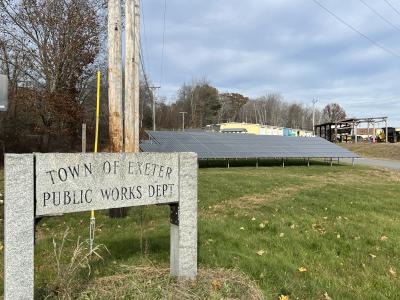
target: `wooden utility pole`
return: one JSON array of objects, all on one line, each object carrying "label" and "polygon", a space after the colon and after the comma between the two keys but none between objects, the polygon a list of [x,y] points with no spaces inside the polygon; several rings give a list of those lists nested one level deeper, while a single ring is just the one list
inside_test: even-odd
[{"label": "wooden utility pole", "polygon": [[122,60],[121,37],[121,13],[120,0],[109,0],[108,3],[108,87],[109,109],[109,124],[110,146],[110,152],[122,152],[123,148],[123,122],[122,99]]},{"label": "wooden utility pole", "polygon": [[156,131],[156,103],[154,95],[154,90],[157,89],[162,88],[159,86],[153,86],[149,87],[151,93],[152,103],[152,113],[153,127],[153,131]]},{"label": "wooden utility pole", "polygon": [[126,0],[125,3],[125,79],[124,117],[124,140],[125,152],[135,152],[134,133],[134,125],[135,121],[134,117],[135,111],[135,101],[134,97],[135,87],[135,51],[134,16],[134,0]]},{"label": "wooden utility pole", "polygon": [[181,115],[182,113],[182,131],[185,131],[185,114],[188,112],[180,112]]},{"label": "wooden utility pole", "polygon": [[125,29],[125,96],[124,122],[125,128],[125,152],[139,152],[139,61],[140,42],[139,29],[140,27],[139,0],[125,0],[125,14],[126,18]]},{"label": "wooden utility pole", "polygon": [[140,87],[139,80],[139,75],[140,53],[140,0],[134,0],[134,32],[135,36],[134,41],[134,62],[135,60],[134,69],[134,128],[134,143],[133,152],[139,152],[139,141],[140,137],[139,118],[139,96],[140,98],[139,91]]},{"label": "wooden utility pole", "polygon": [[[121,7],[120,0],[108,0],[108,88],[109,110],[109,126],[110,148],[110,152],[123,152],[123,117],[122,94],[122,59],[121,36]],[[126,212],[122,209],[116,208],[118,209],[110,209],[109,212],[110,217],[117,218],[125,216]]]}]

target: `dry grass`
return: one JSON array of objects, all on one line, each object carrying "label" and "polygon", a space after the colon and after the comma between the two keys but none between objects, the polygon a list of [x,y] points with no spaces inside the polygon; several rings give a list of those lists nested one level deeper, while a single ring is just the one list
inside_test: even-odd
[{"label": "dry grass", "polygon": [[235,299],[258,300],[264,299],[263,294],[254,282],[248,278],[245,274],[237,270],[217,269],[199,269],[197,279],[193,281],[189,281],[179,282],[169,276],[169,269],[146,265],[138,267],[124,266],[120,266],[117,275],[109,276],[95,279],[80,296],[81,299],[170,299],[178,300],[226,299]]},{"label": "dry grass", "polygon": [[360,183],[360,175],[367,180],[373,178],[374,181],[383,180],[393,182],[400,183],[400,173],[392,170],[372,169],[371,168],[360,170],[350,170],[346,173],[327,173],[326,176],[318,176],[314,175],[305,177],[301,175],[288,174],[285,178],[297,179],[303,182],[300,184],[294,184],[283,186],[272,187],[267,193],[255,194],[247,195],[233,199],[222,201],[215,205],[210,207],[203,215],[211,217],[222,216],[228,207],[231,209],[248,210],[260,208],[260,206],[273,202],[277,203],[284,199],[290,199],[295,197],[303,191],[312,190],[317,190],[329,185],[342,186]]},{"label": "dry grass", "polygon": [[53,256],[54,262],[51,266],[55,269],[52,273],[51,283],[48,285],[46,299],[54,299],[67,300],[76,298],[76,292],[81,287],[81,283],[78,278],[79,273],[86,273],[88,277],[91,272],[91,263],[96,260],[103,259],[99,253],[103,250],[109,251],[104,245],[97,245],[90,251],[88,240],[81,240],[79,236],[71,253],[67,252],[65,246],[66,242],[68,241],[69,229],[67,227],[60,241],[58,241],[53,237]]},{"label": "dry grass", "polygon": [[383,143],[371,144],[365,143],[349,144],[343,143],[339,145],[348,149],[364,157],[375,158],[379,159],[400,160],[400,143],[393,144],[391,143],[387,144]]},{"label": "dry grass", "polygon": [[269,193],[261,194],[256,194],[248,195],[234,199],[230,199],[226,201],[221,202],[211,207],[222,213],[226,210],[226,207],[240,209],[255,209],[260,207],[260,206],[269,202],[276,202],[281,200],[285,198],[290,198],[304,190],[310,190],[308,189],[318,188],[324,185],[324,183],[311,183],[298,186],[277,187],[272,189]]}]

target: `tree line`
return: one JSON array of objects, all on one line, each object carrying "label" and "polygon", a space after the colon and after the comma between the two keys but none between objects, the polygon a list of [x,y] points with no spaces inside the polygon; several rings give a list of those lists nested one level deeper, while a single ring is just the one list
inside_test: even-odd
[{"label": "tree line", "polygon": [[[182,122],[180,112],[186,112],[185,126],[191,128],[203,128],[207,125],[228,122],[240,122],[253,123],[308,130],[313,131],[313,110],[314,112],[315,124],[326,122],[334,122],[346,118],[346,113],[342,107],[336,103],[327,104],[322,110],[317,108],[314,109],[312,105],[305,105],[301,103],[291,103],[287,101],[279,94],[273,93],[254,98],[250,98],[239,93],[220,92],[207,81],[203,80],[194,81],[190,84],[184,84],[178,91],[175,100],[169,103],[162,99],[156,103],[156,128],[161,129],[179,130],[182,126]],[[151,128],[152,116],[151,117],[152,102],[143,98],[146,108],[143,112],[144,118],[147,122],[143,124],[145,128]]]}]

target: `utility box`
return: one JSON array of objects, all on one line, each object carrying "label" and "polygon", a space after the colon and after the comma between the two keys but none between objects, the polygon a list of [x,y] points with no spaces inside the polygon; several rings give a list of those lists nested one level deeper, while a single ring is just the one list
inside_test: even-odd
[{"label": "utility box", "polygon": [[7,111],[8,105],[8,79],[6,75],[1,75],[0,73],[0,111]]}]

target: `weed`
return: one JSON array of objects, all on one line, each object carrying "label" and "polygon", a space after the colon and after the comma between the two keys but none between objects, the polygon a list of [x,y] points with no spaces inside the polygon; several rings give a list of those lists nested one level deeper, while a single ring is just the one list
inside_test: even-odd
[{"label": "weed", "polygon": [[81,240],[79,236],[72,250],[72,253],[68,254],[65,250],[65,246],[69,233],[69,229],[67,228],[64,233],[60,242],[57,242],[53,236],[53,253],[55,272],[52,273],[56,275],[51,279],[51,283],[48,289],[50,293],[47,296],[47,298],[66,299],[73,299],[76,292],[81,286],[82,278],[86,273],[86,276],[90,276],[91,272],[91,261],[98,259],[103,259],[100,253],[104,248],[108,253],[108,249],[103,244],[97,245],[90,251],[89,240]]}]

